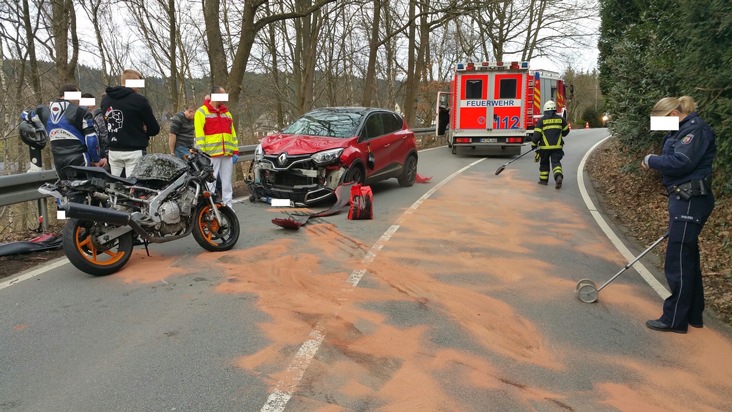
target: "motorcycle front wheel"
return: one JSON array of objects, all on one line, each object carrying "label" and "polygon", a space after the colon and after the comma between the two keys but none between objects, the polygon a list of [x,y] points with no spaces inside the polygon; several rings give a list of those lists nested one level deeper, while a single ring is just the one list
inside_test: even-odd
[{"label": "motorcycle front wheel", "polygon": [[133,232],[129,231],[114,239],[106,241],[103,235],[118,227],[86,220],[70,219],[64,226],[62,244],[66,256],[77,269],[94,276],[103,276],[111,274],[119,270],[127,263],[131,256],[133,247]]},{"label": "motorcycle front wheel", "polygon": [[240,232],[240,228],[238,219],[233,209],[217,203],[218,210],[221,217],[221,221],[217,220],[211,204],[205,203],[197,208],[192,234],[197,243],[204,249],[213,252],[230,250],[237,243]]}]

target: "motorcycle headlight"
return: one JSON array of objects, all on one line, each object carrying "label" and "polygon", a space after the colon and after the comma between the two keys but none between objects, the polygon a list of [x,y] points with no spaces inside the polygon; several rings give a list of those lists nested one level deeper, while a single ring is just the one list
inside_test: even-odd
[{"label": "motorcycle headlight", "polygon": [[344,149],[342,147],[337,149],[333,149],[320,152],[313,154],[311,157],[314,162],[319,165],[324,165],[338,162],[342,153]]},{"label": "motorcycle headlight", "polygon": [[263,160],[264,156],[264,151],[261,144],[258,144],[254,151],[254,161],[259,161]]}]

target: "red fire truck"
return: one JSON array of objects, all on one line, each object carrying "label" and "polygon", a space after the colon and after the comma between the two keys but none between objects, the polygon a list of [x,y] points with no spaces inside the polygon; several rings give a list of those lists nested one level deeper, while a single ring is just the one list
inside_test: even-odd
[{"label": "red fire truck", "polygon": [[437,135],[446,135],[448,145],[455,155],[459,149],[484,149],[493,153],[509,155],[520,155],[523,143],[530,140],[535,124],[542,115],[542,107],[547,100],[556,101],[557,113],[566,117],[566,97],[564,81],[558,73],[542,70],[530,70],[528,62],[489,62],[475,63],[457,63],[449,92],[439,92],[437,100]]}]

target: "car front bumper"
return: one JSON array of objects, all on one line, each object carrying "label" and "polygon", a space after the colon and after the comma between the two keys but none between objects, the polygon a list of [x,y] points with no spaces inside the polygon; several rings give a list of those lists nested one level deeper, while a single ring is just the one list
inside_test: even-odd
[{"label": "car front bumper", "polygon": [[255,161],[252,165],[252,171],[245,181],[254,199],[268,198],[287,199],[299,204],[309,205],[327,200],[333,196],[342,176],[345,171],[339,167],[312,167],[298,168],[294,167],[280,168],[273,167],[272,163],[267,161]]}]

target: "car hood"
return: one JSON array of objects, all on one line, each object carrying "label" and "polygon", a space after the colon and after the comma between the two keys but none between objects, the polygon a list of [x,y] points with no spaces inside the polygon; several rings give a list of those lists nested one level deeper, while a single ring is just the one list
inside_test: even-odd
[{"label": "car hood", "polygon": [[263,149],[266,154],[271,154],[276,155],[284,152],[290,155],[299,155],[312,154],[326,150],[338,148],[345,148],[352,144],[356,139],[356,137],[346,138],[336,138],[286,134],[279,134],[268,136],[260,140]]}]

